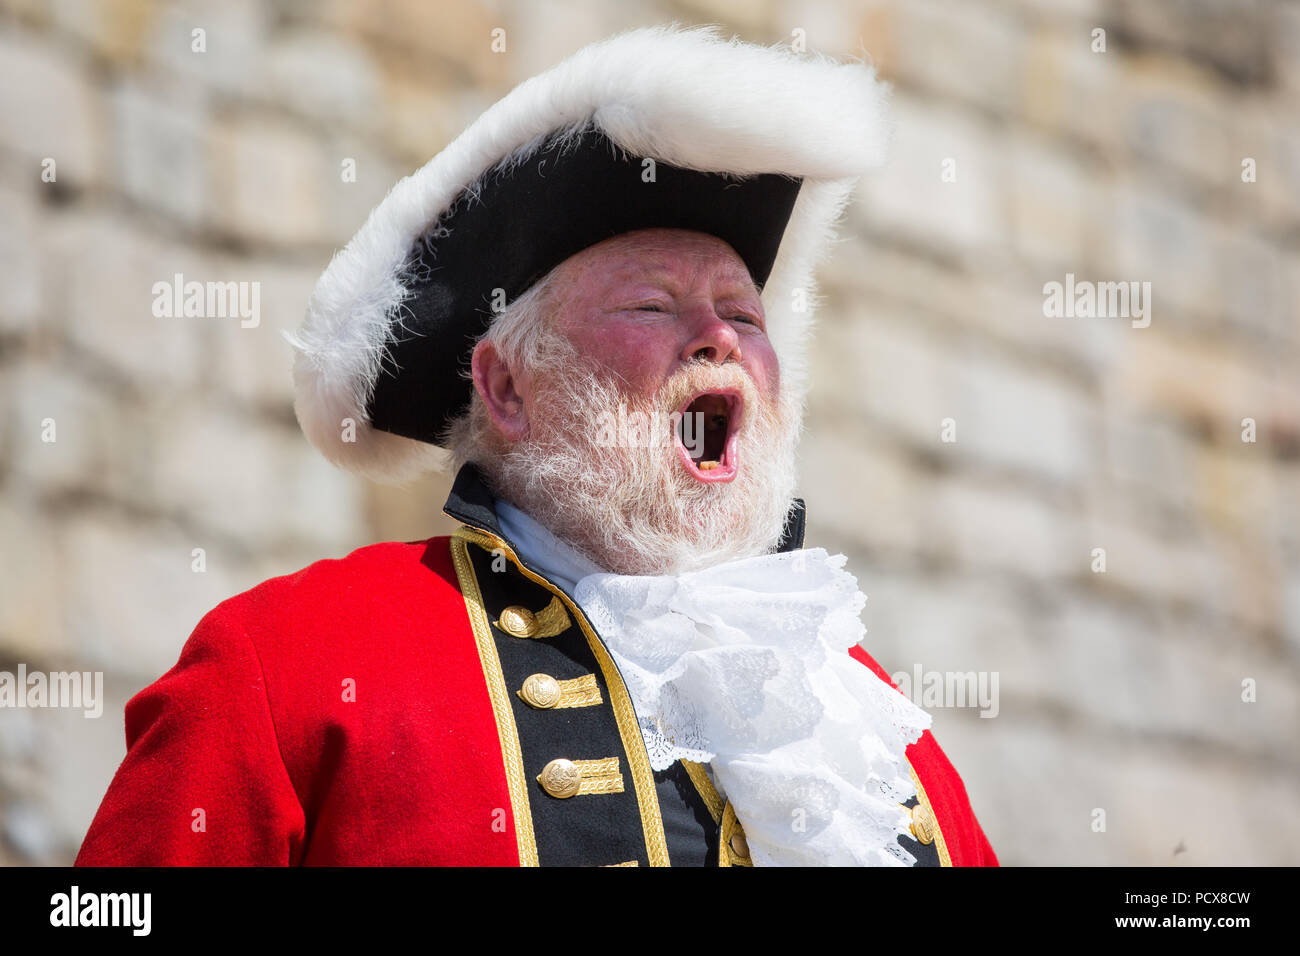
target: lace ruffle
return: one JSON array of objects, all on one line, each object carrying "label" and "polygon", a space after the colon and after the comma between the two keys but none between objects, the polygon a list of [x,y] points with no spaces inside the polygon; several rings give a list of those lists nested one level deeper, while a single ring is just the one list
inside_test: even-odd
[{"label": "lace ruffle", "polygon": [[915,793],[904,751],[930,724],[930,716],[846,653],[865,633],[860,617],[866,599],[844,566],[846,557],[811,549],[747,558],[676,576],[589,575],[578,583],[574,596],[608,646],[629,689],[653,767],[661,771],[680,758],[709,764],[744,826],[753,860],[757,865],[910,865],[914,860],[895,838],[908,833],[909,815],[900,805]]}]

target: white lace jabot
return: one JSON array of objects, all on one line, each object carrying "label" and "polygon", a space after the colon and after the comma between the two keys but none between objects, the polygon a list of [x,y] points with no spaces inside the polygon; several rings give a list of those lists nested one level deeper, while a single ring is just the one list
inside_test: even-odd
[{"label": "white lace jabot", "polygon": [[[844,567],[846,558],[818,548],[738,559],[701,571],[671,576],[624,576],[595,571],[577,579],[571,593],[615,659],[629,691],[654,769],[663,770],[680,758],[706,763],[738,813],[755,865],[911,865],[915,860],[895,839],[909,832],[910,814],[901,804],[916,793],[904,751],[930,726],[930,716],[846,653],[865,633],[859,617],[866,599]],[[510,508],[508,529],[521,553],[547,575],[557,562],[567,585],[586,560],[516,509]],[[554,542],[565,550],[551,554]]]}]

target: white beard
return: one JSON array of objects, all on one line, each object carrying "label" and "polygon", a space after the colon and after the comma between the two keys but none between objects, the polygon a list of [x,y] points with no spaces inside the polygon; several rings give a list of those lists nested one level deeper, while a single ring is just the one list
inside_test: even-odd
[{"label": "white beard", "polygon": [[[618,574],[659,575],[699,570],[729,560],[772,552],[780,541],[796,485],[795,451],[801,417],[795,404],[778,397],[760,395],[749,375],[736,363],[693,362],[671,378],[651,400],[637,403],[566,342],[561,355],[547,354],[529,415],[530,436],[481,463],[495,491],[608,571]],[[742,393],[744,409],[737,437],[738,472],[731,482],[703,483],[689,474],[674,442],[603,444],[599,424],[617,419],[619,408],[645,413],[656,428],[666,430],[674,412],[700,391],[733,388]]]}]

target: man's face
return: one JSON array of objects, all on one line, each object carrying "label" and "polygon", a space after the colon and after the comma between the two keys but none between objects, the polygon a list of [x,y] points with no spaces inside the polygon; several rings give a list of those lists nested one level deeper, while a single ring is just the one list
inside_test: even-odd
[{"label": "man's face", "polygon": [[744,263],[727,243],[708,234],[655,228],[621,235],[580,252],[556,268],[547,305],[549,338],[535,367],[512,368],[483,345],[475,353],[475,379],[505,452],[484,463],[500,494],[615,573],[674,573],[771,550],[779,538],[793,492],[798,414],[781,398],[778,360],[766,332],[762,302]]},{"label": "man's face", "polygon": [[[670,380],[692,364],[734,365],[746,374],[759,401],[775,401],[779,390],[779,363],[766,333],[764,306],[746,266],[727,243],[711,235],[683,230],[656,229],[624,234],[591,247],[563,263],[557,278],[562,283],[554,314],[556,330],[616,382],[632,407],[652,402]],[[704,394],[692,394],[667,413],[683,416],[680,421],[650,422],[661,434],[676,433],[678,460],[689,477],[704,483],[733,481],[745,463],[739,460],[738,437],[745,415],[743,391],[706,376],[700,380]]]}]

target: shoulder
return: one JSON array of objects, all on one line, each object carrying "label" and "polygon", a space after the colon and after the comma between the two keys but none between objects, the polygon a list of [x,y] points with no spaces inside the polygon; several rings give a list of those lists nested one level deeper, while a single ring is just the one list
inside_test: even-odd
[{"label": "shoulder", "polygon": [[280,620],[312,618],[353,609],[368,609],[384,605],[400,597],[407,600],[446,595],[448,588],[458,595],[450,556],[449,537],[441,536],[413,542],[384,542],[361,547],[343,557],[321,559],[294,572],[269,579],[218,604],[207,617],[233,624],[244,624],[271,618]]},{"label": "shoulder", "polygon": [[[450,679],[473,673],[473,642],[465,604],[451,559],[450,538],[443,536],[416,542],[388,542],[365,546],[341,558],[319,560],[290,574],[271,578],[220,603],[200,621],[182,653],[178,668],[191,670],[194,680],[236,688],[238,693],[265,699],[287,766],[300,781],[327,744],[321,737],[327,727],[350,727],[363,717],[374,720],[384,707],[411,701],[427,701],[437,690],[419,683],[430,675]],[[447,661],[456,661],[457,674],[449,676]],[[352,707],[352,699],[366,701],[367,707]],[[207,666],[200,672],[192,667],[201,660]]]},{"label": "shoulder", "polygon": [[385,542],[362,547],[341,558],[320,560],[289,574],[271,578],[220,603],[202,618],[189,642],[216,652],[251,654],[269,684],[300,679],[304,670],[339,665],[366,655],[375,660],[393,654],[400,660],[418,652],[424,641],[460,627],[466,614],[446,535],[415,542]]}]

